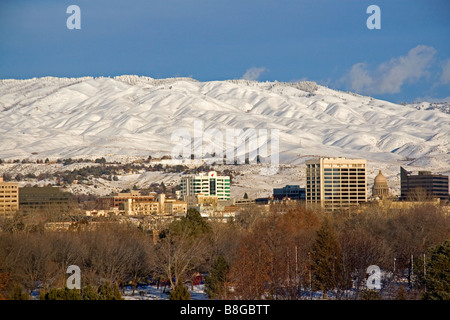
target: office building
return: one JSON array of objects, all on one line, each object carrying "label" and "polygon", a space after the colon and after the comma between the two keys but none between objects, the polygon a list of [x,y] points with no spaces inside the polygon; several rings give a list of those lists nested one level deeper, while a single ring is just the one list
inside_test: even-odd
[{"label": "office building", "polygon": [[174,199],[166,199],[164,203],[164,212],[166,215],[175,216],[182,216],[186,215],[187,211],[187,202]]},{"label": "office building", "polygon": [[425,200],[417,198],[439,198],[442,200],[449,200],[449,177],[445,175],[433,174],[428,171],[419,171],[417,175],[413,175],[412,172],[409,172],[402,167],[400,167],[401,189],[401,200]]},{"label": "office building", "polygon": [[24,213],[44,212],[48,212],[56,210],[67,210],[70,205],[70,193],[61,191],[59,187],[50,187],[24,187],[19,189],[19,203],[21,208]]},{"label": "office building", "polygon": [[183,196],[185,202],[186,200],[188,208],[198,208],[198,206],[205,207],[205,206],[212,207],[217,207],[218,205],[219,200],[217,196],[208,196],[201,194],[194,194],[196,195]]},{"label": "office building", "polygon": [[174,199],[167,199],[165,194],[158,194],[156,201],[145,201],[131,197],[130,197],[120,205],[124,207],[124,211],[126,215],[148,216],[152,215],[153,216],[159,215],[157,216],[179,216],[187,214],[187,202]]},{"label": "office building", "polygon": [[331,211],[345,209],[355,206],[362,202],[367,202],[366,183],[366,170],[367,164],[366,160],[362,159],[330,158],[322,157],[315,159],[306,161],[306,204],[310,206],[315,205],[319,205],[323,208]]},{"label": "office building", "polygon": [[148,195],[144,196],[138,191],[133,190],[129,193],[119,193],[115,195],[110,196],[102,197],[97,200],[99,210],[108,210],[112,208],[117,208],[121,210],[124,210],[125,201],[126,203],[130,199],[134,200],[134,202],[150,202],[154,201],[155,197],[154,195]]},{"label": "office building", "polygon": [[157,201],[137,201],[134,199],[130,198],[121,205],[126,215],[136,215],[141,216],[154,215],[158,215],[163,214],[163,208],[161,208],[161,204]]},{"label": "office building", "polygon": [[0,215],[11,215],[19,210],[19,192],[18,183],[12,182],[5,182],[1,176],[0,179]]},{"label": "office building", "polygon": [[190,196],[198,194],[202,194],[206,196],[217,196],[219,200],[230,200],[230,176],[217,176],[216,171],[212,171],[207,174],[205,173],[201,173],[197,175],[189,175],[182,177],[181,182],[181,196]]},{"label": "office building", "polygon": [[300,186],[298,185],[286,185],[285,187],[279,188],[274,188],[273,191],[273,196],[274,200],[281,200],[285,199],[296,200],[305,200],[306,196],[306,192],[305,188],[300,188]]}]

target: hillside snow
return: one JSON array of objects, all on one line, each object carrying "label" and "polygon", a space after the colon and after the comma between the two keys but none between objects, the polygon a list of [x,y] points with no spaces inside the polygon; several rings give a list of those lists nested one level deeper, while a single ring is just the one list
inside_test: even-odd
[{"label": "hillside snow", "polygon": [[296,164],[303,163],[306,156],[331,156],[360,157],[375,161],[388,162],[408,161],[423,167],[430,163],[439,171],[448,172],[450,165],[450,115],[445,108],[414,105],[401,105],[354,94],[334,90],[309,82],[290,83],[245,81],[241,80],[201,82],[188,78],[156,79],[136,76],[120,76],[112,78],[56,78],[50,77],[21,80],[0,80],[0,159],[91,158],[103,157],[123,161],[136,157],[171,155],[175,145],[170,138],[176,129],[194,130],[194,123],[202,123],[203,130],[216,129],[225,135],[226,129],[279,129],[280,162]]}]

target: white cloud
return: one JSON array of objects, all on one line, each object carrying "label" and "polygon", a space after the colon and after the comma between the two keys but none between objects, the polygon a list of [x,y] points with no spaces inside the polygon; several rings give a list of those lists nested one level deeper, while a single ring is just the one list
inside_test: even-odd
[{"label": "white cloud", "polygon": [[450,59],[448,59],[442,63],[442,73],[440,79],[442,84],[450,84]]},{"label": "white cloud", "polygon": [[429,75],[428,70],[437,51],[432,47],[420,45],[409,51],[407,55],[394,58],[389,61],[379,64],[375,70],[371,71],[365,63],[355,63],[350,70],[340,81],[345,83],[352,90],[362,93],[373,94],[396,93],[400,92],[402,86],[407,82],[414,82]]},{"label": "white cloud", "polygon": [[247,69],[245,73],[242,77],[242,79],[247,80],[258,80],[262,73],[268,70],[264,67],[252,67],[254,68]]},{"label": "white cloud", "polygon": [[372,86],[373,82],[373,80],[369,73],[367,69],[367,65],[364,63],[358,63],[354,65],[353,65],[350,71],[348,77],[349,82],[350,80],[350,85],[351,89],[356,91],[358,92],[362,91],[366,88],[368,88]]},{"label": "white cloud", "polygon": [[424,97],[419,97],[413,100],[413,101],[417,103],[420,102],[439,103],[450,103],[450,96],[441,98],[437,98],[428,96]]}]

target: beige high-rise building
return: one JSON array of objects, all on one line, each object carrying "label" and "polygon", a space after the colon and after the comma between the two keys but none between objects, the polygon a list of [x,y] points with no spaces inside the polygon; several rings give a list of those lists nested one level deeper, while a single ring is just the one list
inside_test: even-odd
[{"label": "beige high-rise building", "polygon": [[367,201],[367,180],[366,173],[367,161],[363,159],[329,158],[324,157],[306,161],[306,201],[307,205],[319,205],[324,209],[333,211],[336,210],[347,209],[360,203]]},{"label": "beige high-rise building", "polygon": [[2,177],[0,177],[0,215],[10,215],[15,213],[19,208],[19,192],[18,183],[10,182],[4,182]]}]

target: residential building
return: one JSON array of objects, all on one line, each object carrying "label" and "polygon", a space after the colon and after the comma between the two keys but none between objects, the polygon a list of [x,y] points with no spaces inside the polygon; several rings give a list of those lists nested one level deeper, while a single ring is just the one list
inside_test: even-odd
[{"label": "residential building", "polygon": [[219,200],[230,200],[230,176],[217,176],[216,171],[212,171],[207,174],[205,173],[201,173],[197,175],[188,175],[181,178],[181,196],[189,196],[198,194],[202,194],[206,196],[217,196]]},{"label": "residential building", "polygon": [[0,179],[0,215],[11,215],[19,210],[19,192],[18,183],[14,182],[5,182],[1,176]]},{"label": "residential building", "polygon": [[366,187],[367,183],[366,172],[367,163],[365,159],[357,159],[335,158],[320,157],[320,158],[305,161],[306,171],[306,203],[308,206],[319,205],[326,210],[334,211],[335,210],[349,209],[351,207],[367,201],[367,194]]},{"label": "residential building", "polygon": [[439,198],[442,200],[449,200],[449,176],[438,174],[433,174],[429,171],[419,171],[417,175],[413,175],[412,172],[409,172],[402,167],[400,167],[401,189],[401,200],[424,200],[418,198]]}]

